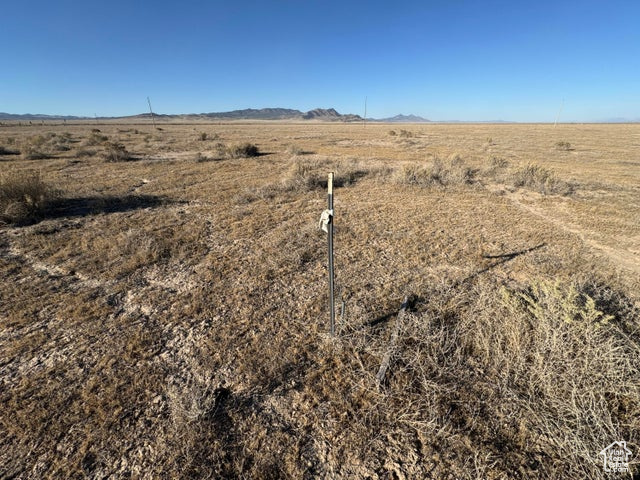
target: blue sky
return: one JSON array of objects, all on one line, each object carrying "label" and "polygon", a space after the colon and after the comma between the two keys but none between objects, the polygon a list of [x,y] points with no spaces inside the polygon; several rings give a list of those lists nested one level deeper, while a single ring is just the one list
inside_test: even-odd
[{"label": "blue sky", "polygon": [[4,1],[0,43],[0,112],[112,116],[145,112],[147,95],[158,113],[198,113],[246,108],[285,107],[304,110],[333,107],[343,113],[363,114],[364,98],[368,97],[368,116],[379,117],[411,113],[435,120],[474,120],[553,121],[564,99],[561,121],[596,121],[619,117],[640,119],[640,1],[432,1],[410,2],[285,0],[220,2],[216,1],[38,1]]}]

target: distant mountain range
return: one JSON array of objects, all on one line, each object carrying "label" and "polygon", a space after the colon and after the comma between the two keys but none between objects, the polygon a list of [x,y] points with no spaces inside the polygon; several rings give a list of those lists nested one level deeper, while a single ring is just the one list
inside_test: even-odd
[{"label": "distant mountain range", "polygon": [[[216,112],[193,114],[153,114],[156,118],[171,121],[206,120],[274,120],[307,121],[361,122],[365,120],[359,115],[353,114],[341,114],[332,108],[326,109],[319,108],[304,112],[295,109],[279,108],[264,108],[260,109],[246,109],[223,112]],[[94,117],[35,114],[13,114],[0,112],[0,120],[26,121],[65,120],[94,120]],[[367,118],[367,122],[394,123],[425,123],[433,121],[416,115],[406,115],[400,114],[395,116],[381,119]],[[149,112],[136,115],[116,117],[96,117],[101,120],[136,119],[148,119],[152,116]],[[612,118],[604,120],[584,123],[640,123],[640,118],[633,119],[621,118]],[[439,123],[514,123],[500,120],[470,122],[454,120],[446,120]]]},{"label": "distant mountain range", "polygon": [[[361,116],[354,114],[341,114],[332,108],[326,109],[319,108],[304,112],[295,109],[279,108],[264,108],[260,109],[246,109],[223,112],[216,112],[193,114],[163,114],[153,113],[155,118],[169,120],[280,120],[303,121],[307,120],[324,121],[359,122],[364,120]],[[36,114],[12,114],[0,112],[0,120],[29,121],[58,120],[93,120],[95,117],[68,116]],[[428,122],[424,118],[413,115],[398,115],[394,117],[383,119],[367,119],[368,121],[385,122]],[[118,117],[97,117],[101,119],[148,119],[152,116],[149,112],[135,115]]]},{"label": "distant mountain range", "polygon": [[69,120],[80,120],[85,119],[90,117],[70,116],[51,115],[39,114],[13,114],[2,112],[0,112],[0,120],[60,120],[64,119]]},{"label": "distant mountain range", "polygon": [[400,114],[393,117],[386,118],[380,119],[371,119],[371,120],[380,122],[391,123],[419,123],[430,122],[431,120],[426,119],[420,116],[412,115],[414,114],[406,115]]},{"label": "distant mountain range", "polygon": [[[264,108],[262,109],[247,109],[224,112],[217,112],[194,114],[178,114],[174,115],[153,113],[155,118],[170,120],[207,120],[211,119],[230,120],[307,120],[352,122],[363,121],[361,116],[353,114],[340,114],[334,108],[324,109],[315,109],[305,112],[299,110],[282,108]],[[0,120],[29,121],[56,120],[93,120],[94,117],[67,116],[35,114],[12,114],[0,112]],[[150,112],[136,115],[117,117],[97,117],[101,119],[146,119],[151,117]]]}]

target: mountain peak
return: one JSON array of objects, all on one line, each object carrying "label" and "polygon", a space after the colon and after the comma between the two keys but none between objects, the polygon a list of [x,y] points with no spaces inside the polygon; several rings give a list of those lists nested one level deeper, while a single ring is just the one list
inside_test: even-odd
[{"label": "mountain peak", "polygon": [[430,122],[430,120],[423,118],[423,117],[411,114],[409,115],[398,114],[393,117],[385,118],[378,121],[384,122],[399,123],[417,123]]}]

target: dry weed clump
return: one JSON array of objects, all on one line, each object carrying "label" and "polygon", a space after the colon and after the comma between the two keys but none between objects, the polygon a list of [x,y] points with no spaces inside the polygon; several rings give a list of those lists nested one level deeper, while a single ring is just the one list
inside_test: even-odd
[{"label": "dry weed clump", "polygon": [[482,177],[496,179],[501,179],[505,176],[506,170],[509,166],[509,162],[505,159],[501,157],[492,156],[489,160],[489,165],[481,170]]},{"label": "dry weed clump", "polygon": [[268,183],[258,188],[252,188],[245,191],[236,196],[235,200],[237,204],[247,204],[259,199],[269,200],[283,193],[303,193],[318,190],[326,190],[328,181],[328,172],[334,172],[334,187],[338,188],[351,186],[363,177],[378,176],[389,173],[390,169],[381,167],[375,168],[366,167],[360,162],[356,160],[350,160],[334,162],[327,159],[308,159],[296,158],[280,181]]},{"label": "dry weed clump", "polygon": [[219,138],[219,135],[215,133],[212,135],[206,132],[200,132],[197,137],[199,141],[215,140]]},{"label": "dry weed clump", "polygon": [[55,153],[70,149],[66,146],[67,140],[60,140],[56,138],[56,134],[49,133],[45,135],[37,135],[25,139],[21,148],[22,157],[27,160],[34,160],[50,158]]},{"label": "dry weed clump", "polygon": [[362,358],[380,358],[391,347],[391,364],[384,389],[386,407],[402,429],[420,429],[444,450],[455,450],[461,457],[478,456],[492,461],[467,466],[461,477],[486,477],[492,472],[510,472],[514,465],[519,465],[525,477],[568,478],[564,469],[568,463],[572,465],[571,478],[600,478],[603,473],[596,454],[616,437],[635,442],[639,439],[633,425],[640,417],[640,343],[631,339],[619,326],[624,311],[609,311],[578,282],[535,281],[526,290],[499,288],[490,281],[480,281],[468,288],[436,287],[419,300],[415,311],[397,320],[397,344],[392,345],[359,329],[342,333],[348,344]]},{"label": "dry weed clump", "polygon": [[0,156],[5,155],[16,155],[20,154],[20,151],[10,148],[8,148],[2,145],[0,145]]},{"label": "dry weed clump", "polygon": [[306,152],[298,145],[294,144],[290,144],[288,145],[287,145],[285,150],[287,154],[294,155],[302,155]]},{"label": "dry weed clump", "polygon": [[74,156],[78,158],[81,158],[92,157],[97,154],[97,150],[88,148],[81,147],[74,152]]},{"label": "dry weed clump", "polygon": [[307,160],[297,159],[291,166],[283,182],[283,188],[287,191],[307,191],[319,189],[326,189],[328,180],[328,172],[334,171],[334,187],[338,188],[352,185],[359,179],[372,173],[376,173],[372,169],[364,166],[358,160],[349,160],[336,162],[332,162],[325,160]]},{"label": "dry weed clump", "polygon": [[395,183],[425,187],[463,185],[468,185],[474,183],[474,173],[473,169],[466,165],[462,159],[457,155],[452,155],[446,162],[436,157],[433,161],[431,165],[425,166],[416,165],[416,164],[407,165],[396,171],[392,178]]},{"label": "dry weed clump", "polygon": [[565,141],[560,141],[556,142],[555,146],[557,150],[566,151],[570,151],[572,150],[572,146],[569,142]]},{"label": "dry weed clump", "polygon": [[83,238],[80,249],[87,252],[94,251],[101,253],[93,256],[91,269],[97,271],[108,270],[109,274],[117,278],[131,273],[142,267],[153,265],[170,257],[173,249],[178,247],[170,244],[170,239],[157,235],[149,235],[132,228],[129,228],[116,233],[95,238]]},{"label": "dry weed clump", "polygon": [[561,180],[551,171],[536,164],[529,164],[512,172],[509,179],[514,187],[525,187],[544,194],[554,194],[569,195],[575,190],[575,186],[568,182]]},{"label": "dry weed clump", "polygon": [[103,157],[105,161],[110,162],[121,162],[134,160],[135,158],[125,147],[123,144],[116,142],[110,142],[105,145],[105,150],[103,153]]},{"label": "dry weed clump", "polygon": [[83,142],[84,146],[97,146],[102,145],[109,140],[108,136],[102,134],[99,129],[94,129],[88,137]]},{"label": "dry weed clump", "polygon": [[244,158],[255,157],[260,154],[259,149],[256,145],[247,142],[234,145],[227,148],[227,156],[230,158]]},{"label": "dry weed clump", "polygon": [[22,224],[36,220],[44,214],[50,202],[55,199],[57,195],[56,191],[43,181],[37,172],[29,171],[0,176],[0,221],[5,223]]},{"label": "dry weed clump", "polygon": [[71,145],[77,141],[71,138],[71,134],[67,132],[60,134],[54,132],[50,132],[45,134],[32,136],[25,139],[22,144],[20,150],[23,158],[29,160],[45,159],[54,157],[58,153],[70,151],[72,147]]}]

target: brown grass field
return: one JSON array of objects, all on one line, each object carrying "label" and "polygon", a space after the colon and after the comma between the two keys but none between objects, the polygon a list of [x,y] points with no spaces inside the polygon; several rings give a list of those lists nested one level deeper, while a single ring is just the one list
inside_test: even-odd
[{"label": "brown grass field", "polygon": [[[263,122],[150,126],[132,124],[0,125],[0,478],[459,479],[548,478],[640,478],[640,184],[640,125],[406,125]],[[326,202],[326,174],[335,170],[335,254],[338,312],[336,337],[328,335],[326,236],[317,227]],[[620,439],[635,453],[628,473],[607,477],[598,452]],[[391,360],[383,385],[376,384],[376,374],[386,353]],[[404,296],[411,298],[407,314],[397,315]],[[258,146],[259,156],[242,146],[247,143]]]}]

